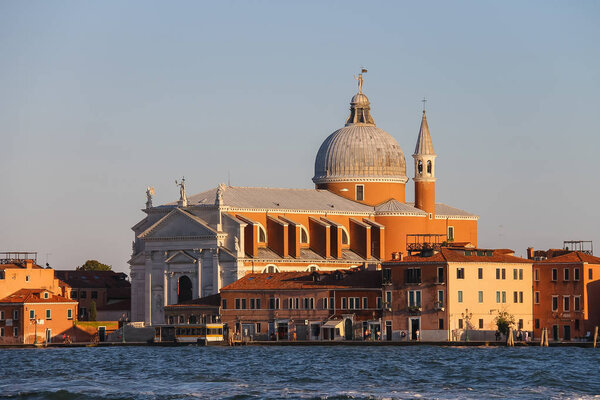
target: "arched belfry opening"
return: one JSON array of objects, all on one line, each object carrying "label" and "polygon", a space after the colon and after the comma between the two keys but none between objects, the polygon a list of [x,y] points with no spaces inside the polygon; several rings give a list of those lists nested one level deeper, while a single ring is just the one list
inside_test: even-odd
[{"label": "arched belfry opening", "polygon": [[192,300],[192,283],[189,277],[183,275],[178,281],[178,304],[185,301]]}]

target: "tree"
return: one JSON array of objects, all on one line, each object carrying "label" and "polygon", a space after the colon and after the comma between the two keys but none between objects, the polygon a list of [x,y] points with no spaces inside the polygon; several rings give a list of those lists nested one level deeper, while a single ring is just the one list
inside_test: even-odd
[{"label": "tree", "polygon": [[109,265],[103,264],[96,260],[88,260],[81,266],[76,268],[77,271],[112,271],[112,267]]},{"label": "tree", "polygon": [[511,328],[515,323],[515,317],[511,314],[506,311],[499,311],[495,319],[496,324],[499,332],[506,336],[507,336],[509,332],[509,328]]},{"label": "tree", "polygon": [[92,300],[90,307],[90,311],[89,316],[90,314],[90,321],[96,321],[97,315],[97,311],[96,302]]}]

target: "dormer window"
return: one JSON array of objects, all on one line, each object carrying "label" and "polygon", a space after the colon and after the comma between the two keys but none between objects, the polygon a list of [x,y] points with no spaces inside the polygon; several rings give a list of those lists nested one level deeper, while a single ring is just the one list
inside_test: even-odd
[{"label": "dormer window", "polygon": [[50,298],[49,297],[49,293],[48,292],[44,292],[43,294],[43,298],[46,299]]},{"label": "dormer window", "polygon": [[258,242],[261,243],[265,243],[266,241],[266,234],[265,230],[263,226],[259,224],[258,227]]},{"label": "dormer window", "polygon": [[364,185],[356,185],[356,200],[359,201],[364,201]]},{"label": "dormer window", "polygon": [[432,171],[432,163],[429,159],[427,162],[427,174],[430,175],[431,175]]},{"label": "dormer window", "polygon": [[301,236],[301,238],[300,243],[305,244],[309,243],[308,231],[307,230],[304,226],[300,226]]}]

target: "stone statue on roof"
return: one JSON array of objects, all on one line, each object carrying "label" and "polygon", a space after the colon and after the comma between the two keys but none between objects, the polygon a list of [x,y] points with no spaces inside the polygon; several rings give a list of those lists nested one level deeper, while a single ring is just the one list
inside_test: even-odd
[{"label": "stone statue on roof", "polygon": [[223,204],[223,194],[226,188],[226,185],[222,183],[218,186],[216,194],[215,203],[218,207],[219,206]]},{"label": "stone statue on roof", "polygon": [[185,185],[185,179],[183,176],[182,179],[179,183],[176,179],[175,182],[178,187],[179,187],[180,191],[180,198],[178,204],[180,206],[186,207],[187,205],[187,199]]},{"label": "stone statue on roof", "polygon": [[146,209],[148,209],[152,208],[152,199],[155,194],[155,190],[154,187],[152,187],[148,186],[146,192],[147,200],[146,205]]},{"label": "stone statue on roof", "polygon": [[363,74],[367,72],[367,69],[363,68],[362,67],[361,72],[358,76],[354,76],[355,80],[359,81],[358,82],[358,93],[362,94],[362,89],[364,81]]}]

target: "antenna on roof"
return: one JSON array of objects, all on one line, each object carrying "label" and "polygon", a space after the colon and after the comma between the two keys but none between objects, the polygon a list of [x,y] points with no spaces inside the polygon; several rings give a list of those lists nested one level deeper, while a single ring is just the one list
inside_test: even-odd
[{"label": "antenna on roof", "polygon": [[423,99],[420,101],[423,102],[423,112],[427,111],[426,110],[426,104],[427,100],[424,96]]},{"label": "antenna on roof", "polygon": [[228,168],[228,186],[231,186],[230,177],[230,171]]}]

